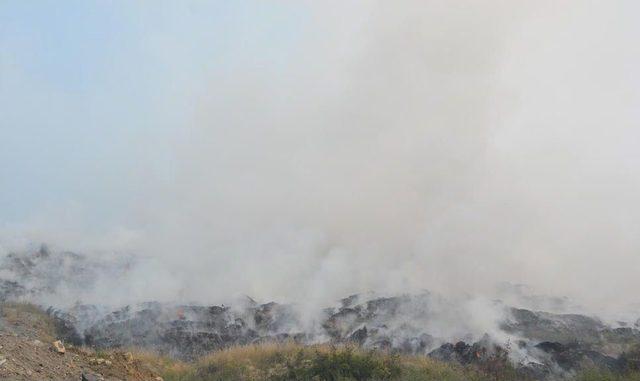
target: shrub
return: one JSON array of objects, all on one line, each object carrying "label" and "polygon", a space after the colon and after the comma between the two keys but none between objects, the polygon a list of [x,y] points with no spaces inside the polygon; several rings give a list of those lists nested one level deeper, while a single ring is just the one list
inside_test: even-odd
[{"label": "shrub", "polygon": [[317,377],[322,380],[333,381],[348,379],[352,379],[357,381],[372,380],[389,380],[398,377],[401,373],[401,369],[398,356],[378,353],[372,351],[364,352],[349,346],[338,349],[334,347],[326,354],[318,350],[312,358],[312,365],[309,370],[309,378]]}]

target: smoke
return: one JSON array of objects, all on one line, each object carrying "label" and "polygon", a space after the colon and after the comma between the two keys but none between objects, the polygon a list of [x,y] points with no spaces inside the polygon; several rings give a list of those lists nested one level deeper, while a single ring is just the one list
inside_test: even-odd
[{"label": "smoke", "polygon": [[[332,299],[348,293],[377,289],[394,292],[407,288],[456,288],[451,272],[467,270],[467,264],[446,264],[450,258],[463,263],[477,255],[490,263],[495,255],[483,247],[470,254],[468,249],[453,247],[455,240],[438,234],[435,248],[429,235],[450,215],[450,208],[464,207],[480,172],[492,125],[500,122],[492,113],[492,101],[501,90],[496,78],[507,35],[518,13],[510,7],[494,6],[489,12],[478,5],[458,8],[409,3],[399,6],[362,4],[350,10],[331,7],[315,9],[315,31],[287,65],[286,75],[263,71],[245,73],[243,68],[225,78],[212,80],[211,90],[202,96],[197,114],[180,146],[175,186],[168,189],[169,208],[159,207],[152,220],[169,221],[149,252],[186,252],[189,263],[181,256],[169,255],[189,278],[192,289],[207,290],[204,284],[225,294],[239,290],[258,297]],[[354,20],[334,21],[342,14],[357,14]]]},{"label": "smoke", "polygon": [[[151,271],[136,274],[136,285],[149,290],[162,290],[167,299],[214,301],[242,293],[261,299],[289,300],[320,307],[351,293],[374,290],[389,293],[427,289],[448,294],[492,294],[496,282],[526,283],[545,294],[566,295],[598,309],[635,302],[640,242],[640,155],[637,151],[640,52],[636,42],[640,32],[632,17],[639,5],[632,2],[500,2],[401,1],[397,2],[338,2],[306,5],[311,16],[292,53],[273,59],[274,53],[261,51],[233,67],[188,78],[184,87],[165,97],[157,112],[190,102],[192,111],[167,140],[173,158],[169,176],[158,177],[132,163],[137,196],[120,215],[114,247],[101,240],[100,250],[134,252],[149,259]],[[74,249],[92,241],[80,228],[75,235],[46,234],[52,244]],[[194,90],[192,82],[204,83]]]}]

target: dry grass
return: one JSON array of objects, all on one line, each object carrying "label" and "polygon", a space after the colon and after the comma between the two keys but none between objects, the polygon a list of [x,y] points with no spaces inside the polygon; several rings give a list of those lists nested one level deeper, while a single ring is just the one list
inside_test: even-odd
[{"label": "dry grass", "polygon": [[199,363],[207,363],[214,362],[227,363],[246,362],[261,363],[267,361],[276,355],[283,356],[292,355],[296,353],[301,349],[305,351],[315,350],[325,352],[329,352],[329,347],[324,345],[302,347],[294,343],[269,343],[258,345],[235,346],[222,350],[214,352],[200,359]]},{"label": "dry grass", "polygon": [[190,364],[150,350],[141,348],[96,349],[85,347],[78,347],[75,352],[82,352],[87,358],[108,359],[118,363],[126,364],[128,368],[135,368],[148,371],[155,374],[170,373],[183,373],[194,367],[194,364]]},{"label": "dry grass", "polygon": [[640,373],[632,371],[627,373],[621,374],[612,373],[612,372],[594,369],[590,369],[579,373],[575,377],[572,381],[640,381]]},{"label": "dry grass", "polygon": [[336,347],[328,345],[303,346],[292,343],[283,344],[265,344],[234,347],[213,353],[203,358],[191,366],[184,364],[180,370],[165,372],[165,380],[170,381],[286,381],[310,381],[387,380],[410,381],[476,381],[489,380],[476,371],[451,364],[447,364],[421,356],[400,356],[388,353],[368,351],[349,346]]},{"label": "dry grass", "polygon": [[193,367],[193,364],[189,364],[155,352],[144,349],[135,348],[131,348],[127,350],[119,349],[116,352],[127,356],[131,355],[132,362],[139,364],[143,364],[147,367],[161,373],[182,373]]}]

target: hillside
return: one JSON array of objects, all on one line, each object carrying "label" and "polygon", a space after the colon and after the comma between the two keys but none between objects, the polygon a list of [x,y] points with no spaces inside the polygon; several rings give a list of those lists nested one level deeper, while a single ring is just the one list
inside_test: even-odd
[{"label": "hillside", "polygon": [[[2,354],[6,360],[0,370],[7,379],[69,379],[96,374],[115,380],[143,380],[165,377],[181,380],[194,380],[206,373],[212,379],[326,379],[336,372],[357,379],[405,379],[408,374],[422,374],[408,379],[426,379],[438,368],[461,380],[488,377],[507,379],[556,380],[596,371],[619,376],[638,370],[640,363],[640,330],[637,322],[610,324],[595,316],[538,311],[512,307],[498,299],[480,306],[493,312],[492,318],[479,328],[477,300],[451,300],[429,292],[383,297],[372,295],[353,295],[319,310],[309,325],[296,304],[257,302],[248,297],[238,299],[234,305],[209,305],[166,303],[152,301],[116,307],[98,304],[77,303],[68,308],[48,304],[59,292],[80,289],[89,292],[100,284],[95,281],[103,270],[117,281],[131,266],[105,265],[80,254],[50,251],[44,248],[34,252],[12,253],[0,261],[2,316]],[[381,374],[344,370],[364,362],[369,367],[390,367]],[[52,343],[58,340],[66,347],[65,355],[52,350]],[[15,302],[34,300],[38,305]]]}]

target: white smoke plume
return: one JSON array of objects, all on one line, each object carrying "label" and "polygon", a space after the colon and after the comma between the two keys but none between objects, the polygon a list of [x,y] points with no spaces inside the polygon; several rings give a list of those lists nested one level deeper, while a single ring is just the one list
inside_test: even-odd
[{"label": "white smoke plume", "polygon": [[137,291],[122,298],[181,300],[213,302],[241,293],[263,300],[289,300],[320,307],[348,294],[373,290],[389,294],[426,289],[447,294],[491,295],[498,282],[527,283],[543,294],[565,295],[597,309],[637,302],[640,237],[640,156],[638,152],[640,31],[633,17],[640,10],[636,2],[393,1],[310,3],[312,18],[294,53],[277,64],[259,64],[269,58],[256,55],[239,67],[202,74],[186,82],[205,83],[196,90],[187,85],[165,96],[157,111],[170,113],[173,105],[193,104],[192,111],[161,147],[170,147],[173,167],[169,176],[155,176],[139,163],[132,163],[136,194],[109,233],[85,234],[74,217],[61,225],[55,214],[45,216],[37,229],[28,225],[4,236],[46,241],[55,247],[92,252],[137,253],[154,265],[134,276]]}]

